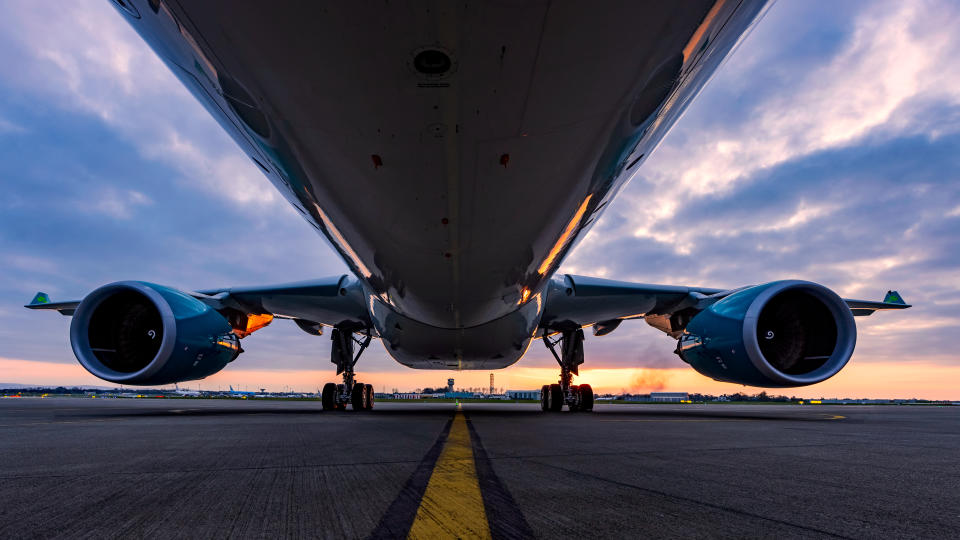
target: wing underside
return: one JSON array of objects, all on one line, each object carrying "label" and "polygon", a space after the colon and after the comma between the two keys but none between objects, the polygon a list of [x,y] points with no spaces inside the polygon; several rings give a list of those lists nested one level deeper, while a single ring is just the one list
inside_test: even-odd
[{"label": "wing underside", "polygon": [[[595,335],[603,335],[613,330],[624,320],[642,318],[649,324],[675,337],[680,333],[691,318],[714,303],[734,293],[747,288],[726,289],[633,283],[584,276],[566,275],[553,281],[548,295],[541,327],[546,332],[562,330],[566,328],[593,326]],[[903,301],[898,293],[890,290],[883,301],[843,299],[854,316],[866,316],[882,310],[897,310],[912,307]]]}]

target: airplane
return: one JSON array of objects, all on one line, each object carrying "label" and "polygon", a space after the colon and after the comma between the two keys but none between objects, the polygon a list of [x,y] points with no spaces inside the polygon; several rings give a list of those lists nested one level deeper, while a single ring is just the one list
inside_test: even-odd
[{"label": "airplane", "polygon": [[841,298],[824,284],[788,279],[729,289],[636,283],[557,273],[561,264],[767,7],[764,0],[621,1],[592,5],[569,2],[279,3],[218,1],[112,0],[114,6],[309,224],[329,242],[351,273],[291,284],[182,291],[138,280],[106,284],[77,301],[55,302],[41,292],[27,307],[73,315],[69,339],[80,364],[97,377],[122,384],[153,385],[201,379],[222,370],[242,352],[239,340],[281,318],[316,336],[331,329],[331,360],[343,382],[326,384],[320,393],[324,410],[367,410],[373,406],[373,386],[357,382],[356,363],[375,338],[397,362],[415,369],[493,370],[514,365],[535,341],[544,344],[560,365],[559,381],[540,388],[543,411],[592,411],[595,396],[589,384],[572,384],[584,359],[585,328],[598,338],[617,330],[623,321],[642,319],[677,342],[675,353],[697,372],[717,380],[762,387],[794,387],[822,382],[842,370],[854,351],[857,332],[853,317],[909,307],[896,292],[879,302]]},{"label": "airplane", "polygon": [[198,390],[180,389],[177,383],[174,384],[175,388],[174,393],[180,395],[190,397],[196,397],[201,395],[200,391]]},{"label": "airplane", "polygon": [[257,392],[234,390],[231,384],[229,387],[229,395],[238,396],[244,396],[244,397],[257,395]]}]

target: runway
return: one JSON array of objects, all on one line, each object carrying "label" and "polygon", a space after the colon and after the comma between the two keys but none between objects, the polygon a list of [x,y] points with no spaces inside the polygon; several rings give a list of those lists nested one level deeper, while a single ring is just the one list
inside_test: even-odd
[{"label": "runway", "polygon": [[542,413],[535,404],[454,404],[379,403],[372,413],[322,412],[317,402],[204,400],[48,399],[0,399],[0,537],[315,537],[338,538],[460,536],[625,538],[643,536],[729,537],[955,537],[960,526],[960,408],[895,406],[597,405],[594,413]]}]

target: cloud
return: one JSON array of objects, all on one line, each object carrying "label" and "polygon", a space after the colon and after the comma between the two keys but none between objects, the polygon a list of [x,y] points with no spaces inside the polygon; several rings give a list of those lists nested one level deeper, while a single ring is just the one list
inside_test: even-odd
[{"label": "cloud", "polygon": [[282,201],[275,188],[245,154],[239,151],[212,156],[206,146],[202,146],[200,140],[188,140],[174,131],[168,130],[165,137],[160,137],[156,143],[141,145],[141,150],[147,157],[170,162],[180,170],[184,177],[201,179],[201,183],[209,191],[216,195],[225,197],[241,205],[268,204]]},{"label": "cloud", "polygon": [[6,60],[0,64],[0,80],[6,85],[34,95],[41,103],[93,116],[133,144],[144,157],[166,164],[178,172],[183,185],[217,195],[242,206],[268,206],[286,204],[255,166],[117,12],[106,2],[68,4],[51,10],[27,3],[10,2],[3,6],[4,16],[0,21],[0,53]]},{"label": "cloud", "polygon": [[0,135],[15,133],[21,133],[27,130],[21,126],[14,123],[1,117],[0,118]]},{"label": "cloud", "polygon": [[[715,100],[697,101],[619,199],[618,227],[606,227],[607,215],[591,237],[627,234],[667,245],[678,254],[688,254],[704,231],[702,215],[691,215],[689,206],[699,204],[716,214],[718,199],[770,177],[771,170],[831,151],[836,158],[841,150],[916,135],[936,139],[957,131],[952,114],[931,114],[955,111],[960,103],[960,71],[953,59],[960,50],[960,42],[942,21],[956,19],[958,10],[952,5],[923,6],[894,4],[890,6],[860,10],[841,45],[815,69],[797,72],[760,91],[756,88],[749,103],[735,101],[719,104],[729,122],[714,124],[707,120],[719,107]],[[844,200],[825,201],[815,195],[778,201],[775,192],[810,185],[809,178],[788,185],[782,181],[760,191],[781,207],[779,214],[767,220],[751,219],[750,212],[763,212],[769,205],[731,202],[740,219],[711,224],[709,236],[736,236],[748,232],[787,231],[830,218],[847,207]],[[775,42],[793,25],[793,19],[778,18],[779,3],[739,51],[758,49],[776,52],[782,71],[789,71],[790,50],[778,49]],[[712,85],[743,86],[743,80],[760,80],[766,65],[754,62],[746,72],[736,57],[726,64]],[[731,118],[730,106],[741,114]],[[939,125],[929,122],[940,117]]]},{"label": "cloud", "polygon": [[151,199],[142,193],[131,190],[106,189],[97,196],[95,201],[91,208],[94,210],[121,220],[126,220],[133,217],[134,207],[143,206],[152,204]]},{"label": "cloud", "polygon": [[[766,98],[744,108],[748,121],[707,130],[687,131],[685,144],[661,150],[648,163],[643,177],[654,184],[666,183],[694,197],[702,197],[729,189],[738,181],[749,177],[758,171],[823,150],[851,145],[871,135],[883,138],[921,133],[934,137],[956,132],[957,124],[951,121],[932,124],[924,114],[931,103],[957,105],[960,101],[960,67],[954,60],[960,52],[960,41],[950,29],[960,16],[955,5],[889,2],[885,5],[873,5],[859,14],[844,47],[822,67],[802,74],[767,93]],[[785,24],[771,15],[767,20],[772,26]]]},{"label": "cloud", "polygon": [[[809,46],[796,37],[798,27],[809,34],[817,30],[796,19],[819,20],[827,3],[807,3],[800,7],[777,4],[730,61],[723,66],[705,93],[715,95],[697,100],[619,198],[620,216],[627,217],[613,231],[668,245],[678,254],[689,253],[699,231],[685,226],[691,201],[715,199],[757,181],[767,171],[825,152],[919,135],[933,140],[957,132],[960,125],[960,65],[954,60],[960,52],[960,42],[945,21],[960,22],[960,9],[950,3],[890,3],[862,6],[832,38],[837,43],[812,63],[809,55],[793,55],[794,49]],[[789,229],[841,210],[842,205],[822,206],[809,199],[801,202],[780,220],[767,224]],[[726,224],[721,230],[733,232],[761,225],[748,219]],[[606,215],[590,238],[611,233]]]}]

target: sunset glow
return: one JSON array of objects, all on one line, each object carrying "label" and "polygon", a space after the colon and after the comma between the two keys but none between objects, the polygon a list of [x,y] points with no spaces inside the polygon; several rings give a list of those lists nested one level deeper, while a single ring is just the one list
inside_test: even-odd
[{"label": "sunset glow", "polygon": [[[719,395],[737,393],[753,394],[763,391],[773,395],[795,396],[807,399],[823,397],[908,399],[919,397],[938,400],[960,400],[957,388],[960,377],[960,366],[946,366],[934,364],[854,363],[828,381],[808,387],[780,389],[763,389],[713,381],[685,368],[661,369],[644,368],[582,369],[574,383],[590,383],[598,393],[648,393],[652,391],[678,391]],[[315,392],[331,378],[328,370],[270,370],[235,368],[226,370],[204,380],[185,383],[180,387],[215,391],[233,388],[249,390]],[[88,373],[79,365],[0,358],[0,381],[15,381],[22,384],[119,387],[98,379]],[[457,388],[488,388],[489,371],[421,371],[407,370],[393,372],[361,372],[363,382],[373,384],[377,392],[389,392],[396,389],[402,392],[410,392],[422,388],[443,386],[448,377],[455,378]],[[558,375],[553,368],[533,368],[518,366],[495,373],[497,387],[513,390],[535,390],[545,383],[554,382]]]}]

